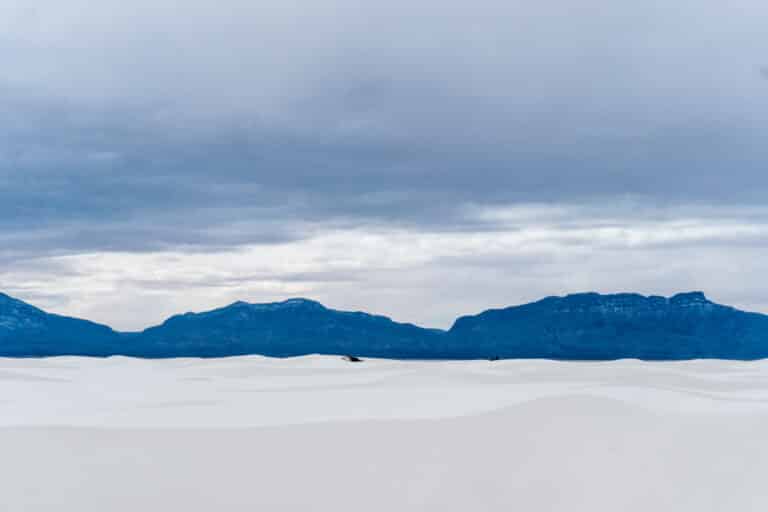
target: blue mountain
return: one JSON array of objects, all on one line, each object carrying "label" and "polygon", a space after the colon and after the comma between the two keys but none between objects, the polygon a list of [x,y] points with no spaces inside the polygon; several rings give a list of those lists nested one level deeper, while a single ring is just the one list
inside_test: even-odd
[{"label": "blue mountain", "polygon": [[104,325],[48,313],[0,293],[0,356],[119,355],[154,358],[175,357],[213,357],[254,354],[282,357],[310,354],[327,354],[410,359],[544,358],[586,360],[633,358],[652,360],[675,360],[699,358],[755,359],[768,357],[768,316],[745,312],[709,301],[701,291],[667,297],[632,294],[603,295],[591,293],[546,298],[530,304],[486,311],[476,315],[459,318],[448,331],[427,329],[367,313],[338,311],[311,300],[296,299],[266,304],[235,303],[212,311],[173,316],[162,324],[138,333],[118,333]]},{"label": "blue mountain", "polygon": [[424,357],[430,354],[440,355],[443,332],[395,322],[388,318],[360,312],[348,312],[329,309],[317,302],[305,299],[292,299],[283,302],[264,304],[235,303],[223,308],[203,313],[189,313],[172,317],[161,325],[146,330],[136,339],[137,355],[154,357],[175,356],[221,356],[245,354],[257,354],[280,357],[313,354],[347,354],[389,358],[407,358]]},{"label": "blue mountain", "polygon": [[120,335],[106,326],[83,320],[47,313],[35,307],[0,292],[0,356],[12,357],[25,356],[81,355],[88,356],[108,356],[118,351],[122,340]]},{"label": "blue mountain", "polygon": [[449,332],[463,352],[455,355],[465,357],[484,355],[503,358],[541,358],[595,360],[630,358],[653,360],[676,360],[700,358],[755,359],[768,357],[768,316],[745,312],[710,302],[701,291],[676,295],[670,298],[632,294],[601,295],[596,293],[577,294],[564,297],[551,297],[526,305],[486,311],[478,315],[459,318]]}]

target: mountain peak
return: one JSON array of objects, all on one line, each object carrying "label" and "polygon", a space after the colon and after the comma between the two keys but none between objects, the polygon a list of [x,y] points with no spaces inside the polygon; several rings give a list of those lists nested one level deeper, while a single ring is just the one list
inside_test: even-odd
[{"label": "mountain peak", "polygon": [[0,307],[9,308],[16,310],[23,311],[40,311],[39,309],[21,300],[15,298],[4,293],[0,292]]},{"label": "mountain peak", "polygon": [[323,307],[321,303],[310,299],[304,298],[298,297],[300,298],[291,298],[277,304],[287,307],[298,307],[309,306],[314,307],[319,306]]},{"label": "mountain peak", "polygon": [[677,305],[709,304],[711,303],[703,292],[699,291],[689,292],[681,293],[677,294],[670,298],[670,303]]},{"label": "mountain peak", "polygon": [[2,292],[0,292],[0,304],[5,303],[13,302],[17,302],[17,300],[10,296]]},{"label": "mountain peak", "polygon": [[248,309],[254,311],[273,311],[297,309],[309,309],[314,310],[327,309],[322,304],[316,301],[304,298],[291,298],[283,301],[267,303],[251,303],[244,301],[237,301],[222,309]]},{"label": "mountain peak", "polygon": [[593,292],[576,293],[563,296],[550,297],[542,300],[538,304],[555,304],[561,307],[604,307],[602,306],[629,308],[642,307],[665,307],[669,306],[682,307],[711,306],[716,305],[709,300],[702,291],[692,291],[676,294],[668,298],[661,296],[653,295],[647,296],[635,293],[626,293],[604,294]]}]

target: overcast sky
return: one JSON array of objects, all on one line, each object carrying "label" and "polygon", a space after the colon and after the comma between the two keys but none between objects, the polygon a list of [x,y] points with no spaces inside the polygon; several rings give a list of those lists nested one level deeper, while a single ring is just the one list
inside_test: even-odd
[{"label": "overcast sky", "polygon": [[237,300],[260,302],[305,295],[341,309],[363,309],[428,326],[447,327],[457,315],[574,291],[664,293],[700,289],[718,301],[768,313],[768,203],[768,4],[763,0],[584,0],[494,1],[226,0],[0,0],[0,290],[54,311],[86,317],[124,329],[140,329],[177,312],[208,309]]}]

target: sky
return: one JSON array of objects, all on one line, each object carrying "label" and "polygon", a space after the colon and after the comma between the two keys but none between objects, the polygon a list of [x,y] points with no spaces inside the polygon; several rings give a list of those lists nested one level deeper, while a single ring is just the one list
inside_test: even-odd
[{"label": "sky", "polygon": [[54,312],[84,317],[126,330],[142,329],[178,312],[207,310],[239,300],[263,303],[302,295],[339,309],[365,310],[432,327],[448,327],[457,316],[554,295],[584,291],[664,294],[703,289],[712,300],[768,313],[768,296],[762,279],[768,272],[768,39],[765,35],[768,4],[762,0],[654,0],[426,1],[294,0],[0,0],[0,290]]}]

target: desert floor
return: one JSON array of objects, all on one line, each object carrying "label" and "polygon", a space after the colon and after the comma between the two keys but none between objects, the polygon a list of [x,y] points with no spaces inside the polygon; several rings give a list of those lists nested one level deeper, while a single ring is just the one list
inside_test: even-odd
[{"label": "desert floor", "polygon": [[615,362],[605,363],[536,361],[408,362],[374,360],[351,364],[336,357],[308,357],[282,360],[255,357],[157,360],[67,358],[0,360],[0,511],[114,511],[447,511],[768,511],[768,362],[697,361],[674,363]]}]

